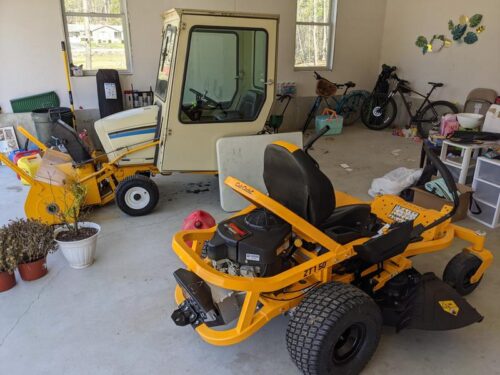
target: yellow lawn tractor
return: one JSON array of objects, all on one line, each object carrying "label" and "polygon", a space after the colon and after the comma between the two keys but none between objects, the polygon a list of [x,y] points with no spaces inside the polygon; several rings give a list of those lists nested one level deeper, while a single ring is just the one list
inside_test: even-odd
[{"label": "yellow lawn tractor", "polygon": [[[115,199],[120,209],[131,215],[143,215],[151,211],[158,201],[158,188],[149,176],[157,174],[168,175],[175,172],[206,173],[217,173],[216,142],[222,137],[255,135],[263,129],[274,102],[277,49],[278,16],[244,13],[174,9],[164,13],[163,37],[153,105],[117,113],[97,121],[95,129],[103,149],[102,156],[97,157],[79,142],[77,135],[69,129],[63,130],[62,141],[70,156],[39,146],[45,155],[39,174],[26,178],[32,186],[25,206],[26,216],[54,223],[59,222],[60,210],[73,200],[63,185],[70,180],[85,184],[88,190],[85,205],[103,205]],[[17,173],[25,175],[18,168],[2,158]],[[266,135],[262,135],[262,142],[266,142]]]},{"label": "yellow lawn tractor", "polygon": [[[483,320],[482,316],[463,298],[477,287],[493,258],[491,252],[484,248],[485,238],[484,234],[450,223],[459,201],[456,185],[449,171],[433,153],[427,152],[429,158],[444,179],[454,199],[453,206],[444,206],[441,211],[421,208],[396,196],[379,196],[367,204],[354,197],[334,190],[330,181],[319,169],[316,162],[303,150],[289,143],[277,142],[266,147],[264,162],[264,180],[269,196],[243,182],[228,176],[225,183],[251,203],[248,207],[211,229],[181,231],[174,235],[172,247],[186,267],[173,272],[177,283],[175,297],[178,307],[172,314],[173,321],[180,326],[191,325],[205,342],[220,346],[236,344],[252,335],[280,313],[290,317],[286,334],[287,347],[293,361],[304,374],[358,374],[366,364],[378,346],[382,324],[393,326],[398,330],[409,328],[444,330],[459,328]],[[442,281],[432,273],[421,274],[413,268],[412,257],[447,249],[457,237],[470,245],[451,259],[445,268]]]}]

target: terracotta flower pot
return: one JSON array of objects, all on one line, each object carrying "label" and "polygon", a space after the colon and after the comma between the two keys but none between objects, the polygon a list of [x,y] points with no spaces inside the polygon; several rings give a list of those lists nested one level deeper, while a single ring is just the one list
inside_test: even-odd
[{"label": "terracotta flower pot", "polygon": [[39,279],[47,274],[46,257],[45,257],[36,261],[28,263],[18,264],[18,268],[21,278],[25,281],[31,281]]},{"label": "terracotta flower pot", "polygon": [[16,285],[16,281],[15,274],[13,273],[11,274],[7,272],[0,272],[0,292],[3,292],[8,290],[12,288]]}]

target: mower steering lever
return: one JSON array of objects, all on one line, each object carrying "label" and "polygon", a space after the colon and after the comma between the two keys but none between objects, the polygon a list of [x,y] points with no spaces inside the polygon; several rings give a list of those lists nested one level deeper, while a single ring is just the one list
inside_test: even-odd
[{"label": "mower steering lever", "polygon": [[327,125],[319,132],[311,137],[305,144],[303,148],[306,153],[313,145],[318,139],[330,130],[330,127]]}]

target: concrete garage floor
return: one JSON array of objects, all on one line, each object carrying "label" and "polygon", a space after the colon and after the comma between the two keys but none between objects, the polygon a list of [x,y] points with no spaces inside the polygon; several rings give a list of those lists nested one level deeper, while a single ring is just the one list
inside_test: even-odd
[{"label": "concrete garage floor", "polygon": [[[113,204],[93,211],[91,218],[102,226],[96,263],[86,270],[71,270],[59,252],[48,258],[49,275],[40,280],[29,283],[20,281],[11,291],[0,294],[0,374],[7,374],[236,374],[299,374],[288,356],[285,343],[286,317],[278,317],[249,339],[238,345],[230,347],[215,347],[204,343],[190,327],[177,328],[169,318],[174,306],[173,292],[175,284],[171,273],[182,265],[171,249],[170,244],[173,233],[178,230],[184,217],[197,208],[207,210],[219,220],[227,216],[219,206],[217,179],[209,176],[174,175],[154,179],[160,185],[161,197],[159,205],[152,215],[136,218],[125,216]],[[500,285],[500,268],[498,261],[493,264],[480,286],[468,299],[485,317],[483,322],[457,331],[433,332],[405,330],[396,335],[393,329],[385,328],[379,348],[365,370],[365,374],[403,373],[408,374],[470,374],[479,370],[485,374],[500,374],[500,301],[497,296]],[[342,136],[322,138],[312,152],[336,188],[365,199],[371,180],[399,166],[417,167],[420,146],[409,140],[391,136],[390,132],[372,132],[359,125],[345,130]],[[8,167],[0,167],[0,225],[22,214],[27,188],[22,187]],[[464,246],[458,242],[450,251],[415,258],[416,267],[422,271],[431,271],[441,275],[447,261]],[[495,253],[500,243],[500,231],[488,231],[488,247]],[[185,192],[198,183],[210,183],[210,191],[197,194]],[[461,224],[483,230],[487,229],[469,219]],[[354,171],[348,172],[340,167],[341,162],[349,164]],[[401,149],[399,157],[390,153],[396,149]]]}]

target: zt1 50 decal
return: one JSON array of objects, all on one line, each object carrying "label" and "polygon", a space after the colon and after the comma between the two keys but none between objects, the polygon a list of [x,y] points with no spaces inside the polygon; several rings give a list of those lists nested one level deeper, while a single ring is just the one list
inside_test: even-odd
[{"label": "zt1 50 decal", "polygon": [[325,268],[327,263],[325,261],[304,271],[304,278],[308,277],[317,272]]}]

